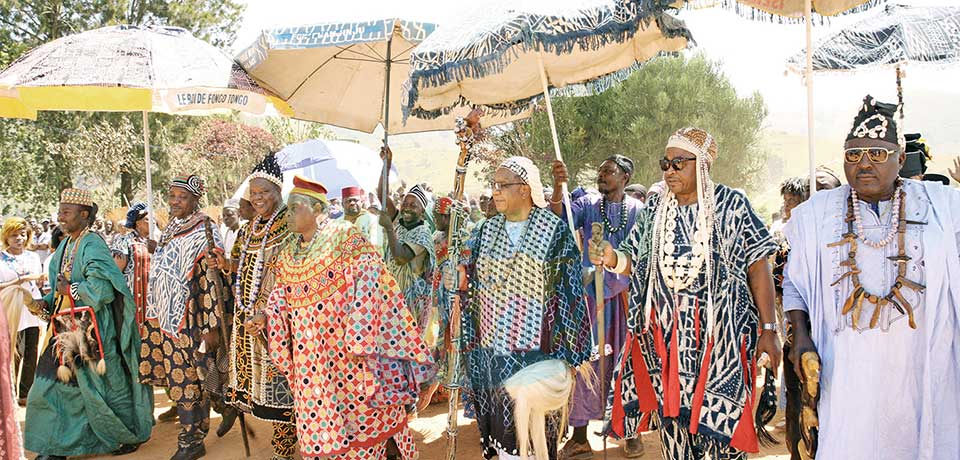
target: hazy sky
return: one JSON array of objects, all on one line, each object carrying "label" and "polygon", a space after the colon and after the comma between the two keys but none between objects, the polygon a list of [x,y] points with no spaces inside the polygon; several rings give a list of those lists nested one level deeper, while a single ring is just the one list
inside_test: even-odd
[{"label": "hazy sky", "polygon": [[[678,15],[686,21],[698,44],[692,52],[701,51],[712,59],[721,61],[725,72],[742,95],[759,91],[767,102],[769,110],[768,127],[794,132],[805,132],[806,95],[799,76],[785,71],[785,60],[804,47],[804,26],[800,24],[784,24],[750,21],[722,9],[714,8],[709,10],[681,11]],[[262,0],[247,0],[248,7],[233,51],[238,51],[253,42],[262,29],[280,26],[291,26],[325,22],[341,22],[396,17],[433,22],[442,25],[462,13],[463,3],[446,0]],[[818,75],[815,79],[815,111],[818,129],[824,129],[823,134],[838,135],[851,119],[861,98],[868,92],[882,100],[896,101],[893,69],[831,75]],[[931,98],[944,103],[944,109],[956,106],[945,102],[953,96],[955,102],[960,90],[955,83],[960,77],[960,68],[953,70],[914,67],[908,68],[904,85],[908,117],[912,93],[933,91],[947,93],[947,98]],[[815,26],[814,39],[870,15],[879,13],[879,8],[864,13],[836,18],[827,26]],[[918,5],[947,4],[957,0],[899,0],[899,3]],[[482,4],[484,0],[477,0],[471,4]]]}]

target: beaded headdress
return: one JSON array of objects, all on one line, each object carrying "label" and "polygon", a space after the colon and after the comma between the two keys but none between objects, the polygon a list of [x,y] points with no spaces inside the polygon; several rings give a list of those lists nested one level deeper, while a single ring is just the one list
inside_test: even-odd
[{"label": "beaded headdress", "polygon": [[90,207],[94,206],[91,193],[87,190],[72,188],[68,188],[62,191],[60,203],[63,204],[69,204]]},{"label": "beaded headdress", "polygon": [[267,180],[281,188],[283,187],[283,178],[281,169],[274,153],[269,153],[253,170],[249,176],[248,181],[259,178]]},{"label": "beaded headdress", "polygon": [[174,178],[170,184],[171,188],[176,187],[181,188],[187,191],[197,197],[202,197],[205,192],[205,185],[203,180],[200,176],[192,174],[188,175],[184,174]]},{"label": "beaded headdress", "polygon": [[899,107],[894,104],[879,102],[868,94],[861,104],[860,110],[854,119],[851,130],[847,136],[846,141],[857,139],[877,139],[901,146],[905,143],[903,135],[898,128],[895,116]]}]

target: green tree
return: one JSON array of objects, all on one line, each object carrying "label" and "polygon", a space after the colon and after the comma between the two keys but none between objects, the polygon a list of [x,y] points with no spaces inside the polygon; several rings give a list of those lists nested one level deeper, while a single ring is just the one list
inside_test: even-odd
[{"label": "green tree", "polygon": [[[587,97],[556,98],[553,105],[562,154],[576,185],[594,186],[595,172],[602,160],[613,154],[622,154],[634,159],[636,170],[631,181],[648,185],[662,178],[657,161],[663,157],[666,141],[675,130],[687,126],[696,126],[705,129],[717,139],[720,154],[711,174],[715,181],[752,191],[759,183],[767,154],[759,147],[759,137],[767,111],[759,93],[741,99],[718,65],[699,54],[688,59],[683,57],[663,57],[652,60],[620,84],[601,94]],[[529,156],[539,162],[545,184],[551,183],[549,163],[554,156],[547,115],[540,111],[529,119],[514,123],[513,128],[492,129],[492,142],[509,154]]]},{"label": "green tree", "polygon": [[[135,170],[134,165],[144,166],[142,158],[133,161],[135,150],[142,156],[142,139],[140,114],[94,113],[62,113],[44,112],[33,122],[0,119],[0,166],[7,166],[4,181],[0,182],[0,197],[6,198],[9,208],[36,214],[51,209],[56,203],[59,190],[76,181],[82,158],[104,159],[103,148],[90,142],[77,142],[84,147],[67,145],[85,137],[108,136],[102,123],[118,132],[127,132],[130,127],[137,136],[127,136],[124,144],[107,147],[111,152],[121,148],[129,162],[116,165],[120,176],[95,185],[117,193],[101,192],[114,205],[128,201],[144,189],[143,169]],[[232,44],[245,7],[235,0],[0,0],[0,68],[4,68],[29,49],[64,36],[103,26],[122,24],[146,25],[157,24],[183,27],[199,38],[224,48]],[[198,122],[196,118],[151,114],[151,159],[155,167],[154,182],[161,183],[167,179],[168,155],[172,146],[183,142]]]}]

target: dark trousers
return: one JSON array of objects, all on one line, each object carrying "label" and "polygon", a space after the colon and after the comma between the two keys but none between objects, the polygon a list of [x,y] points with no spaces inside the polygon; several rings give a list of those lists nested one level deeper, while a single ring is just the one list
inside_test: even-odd
[{"label": "dark trousers", "polygon": [[26,398],[33,383],[37,367],[39,335],[40,333],[39,327],[30,327],[18,333],[17,344],[18,353],[13,367],[18,370],[19,384],[18,392],[19,398]]},{"label": "dark trousers", "polygon": [[801,383],[799,377],[795,372],[793,363],[789,358],[792,347],[792,331],[783,347],[783,383],[785,387],[786,398],[785,419],[785,435],[787,447],[791,455],[791,460],[801,460],[798,444],[802,442],[801,436],[800,416],[801,404]]}]

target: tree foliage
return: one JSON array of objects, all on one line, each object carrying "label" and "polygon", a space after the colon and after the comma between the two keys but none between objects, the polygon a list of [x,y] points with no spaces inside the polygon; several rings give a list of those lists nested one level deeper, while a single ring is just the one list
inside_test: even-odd
[{"label": "tree foliage", "polygon": [[[119,175],[110,176],[103,182],[88,185],[99,188],[98,197],[107,200],[102,207],[118,205],[144,192],[145,185],[142,158],[141,114],[41,112],[35,122],[0,119],[0,165],[5,173],[4,181],[0,181],[0,197],[4,198],[6,205],[2,212],[36,213],[47,212],[56,204],[60,189],[82,180],[98,179],[108,169],[119,170]],[[153,24],[183,27],[199,38],[224,48],[232,44],[245,7],[237,0],[0,0],[0,68],[4,68],[25,52],[44,43],[68,35],[103,26],[122,24],[144,25]],[[186,141],[192,129],[198,122],[197,118],[150,114],[152,161],[155,166],[154,182],[161,183],[167,179],[168,156],[175,146]],[[104,156],[104,152],[121,154],[120,161]],[[98,145],[96,139],[114,141],[118,144]],[[88,160],[101,160],[91,170]]]},{"label": "tree foliage", "polygon": [[[663,155],[666,141],[675,130],[687,126],[697,126],[710,132],[718,141],[720,154],[711,174],[716,182],[750,190],[757,186],[765,161],[765,153],[759,146],[759,135],[767,113],[762,97],[757,93],[741,99],[716,62],[711,62],[700,54],[687,59],[683,57],[663,57],[652,60],[619,85],[599,95],[576,98],[557,98],[553,104],[562,154],[574,181],[588,187],[594,186],[595,172],[601,162],[612,154],[623,154],[634,160],[636,169],[631,182],[650,185],[663,177],[657,162]],[[514,123],[514,127],[492,130],[494,143],[508,154],[530,156],[540,164],[545,185],[551,183],[549,163],[554,156],[547,116],[541,110],[529,119]]]}]

